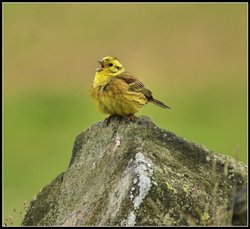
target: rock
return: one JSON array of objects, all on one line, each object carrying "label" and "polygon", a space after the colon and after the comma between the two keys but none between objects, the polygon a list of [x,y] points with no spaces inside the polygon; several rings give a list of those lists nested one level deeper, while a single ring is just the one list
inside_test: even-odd
[{"label": "rock", "polygon": [[238,192],[237,193],[233,202],[233,214],[232,225],[243,226],[247,226],[247,205],[248,201],[247,200],[247,187],[246,185],[243,189]]},{"label": "rock", "polygon": [[94,124],[83,132],[76,138],[70,163],[68,169],[58,176],[37,195],[36,199],[32,200],[24,218],[22,225],[40,225],[47,226],[51,225],[70,226],[108,226],[179,225],[231,225],[232,217],[232,209],[231,204],[236,192],[242,189],[247,181],[247,166],[227,156],[210,151],[204,147],[187,141],[171,132],[165,130],[158,127],[146,116],[140,116],[134,121],[130,121],[117,117],[112,118],[109,123],[105,121]]}]

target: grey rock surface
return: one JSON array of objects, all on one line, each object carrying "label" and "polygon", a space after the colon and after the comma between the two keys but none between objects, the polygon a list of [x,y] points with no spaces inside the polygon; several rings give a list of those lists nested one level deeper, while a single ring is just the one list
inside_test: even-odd
[{"label": "grey rock surface", "polygon": [[69,167],[66,171],[55,178],[49,185],[45,186],[30,204],[22,224],[26,225],[97,226],[102,226],[175,225],[231,225],[232,217],[231,203],[237,191],[242,189],[247,181],[247,166],[227,156],[210,151],[203,146],[191,143],[173,133],[160,128],[153,123],[149,117],[142,116],[133,121],[129,121],[115,117],[111,119],[109,124],[105,121],[97,123],[84,131],[76,138]]}]

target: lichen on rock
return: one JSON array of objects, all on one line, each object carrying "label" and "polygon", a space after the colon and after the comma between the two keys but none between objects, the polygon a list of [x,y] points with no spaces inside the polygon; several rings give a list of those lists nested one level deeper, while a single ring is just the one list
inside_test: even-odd
[{"label": "lichen on rock", "polygon": [[136,213],[135,213],[138,208],[148,194],[152,185],[151,177],[153,176],[152,162],[143,155],[143,153],[139,152],[135,154],[134,169],[134,173],[136,177],[133,182],[133,185],[130,192],[130,198],[133,204],[133,208],[131,212],[129,214],[127,220],[121,222],[121,225],[130,226],[134,226],[136,223]]}]

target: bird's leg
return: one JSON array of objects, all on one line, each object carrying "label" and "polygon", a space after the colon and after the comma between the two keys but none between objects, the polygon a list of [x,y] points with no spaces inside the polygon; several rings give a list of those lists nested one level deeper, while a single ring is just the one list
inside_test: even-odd
[{"label": "bird's leg", "polygon": [[[123,116],[115,115],[111,115],[104,120],[104,123],[105,121],[108,126],[113,118],[115,119],[116,118],[121,121],[121,119],[122,121],[124,117]],[[134,121],[136,117],[134,114],[129,114],[131,115],[125,116],[126,123],[131,122],[129,121]]]},{"label": "bird's leg", "polygon": [[128,117],[128,121],[134,121],[136,117],[134,114],[130,114]]},{"label": "bird's leg", "polygon": [[111,114],[109,117],[105,118],[104,122],[108,123],[106,124],[109,125],[113,116]]}]

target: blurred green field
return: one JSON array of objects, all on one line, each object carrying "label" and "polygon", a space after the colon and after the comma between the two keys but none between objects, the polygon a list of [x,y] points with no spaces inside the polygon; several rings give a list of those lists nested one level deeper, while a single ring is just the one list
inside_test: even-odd
[{"label": "blurred green field", "polygon": [[191,141],[205,146],[211,150],[231,156],[247,164],[247,4],[4,4],[3,11],[4,65],[3,122],[3,180],[3,211],[3,220],[9,215],[14,216],[14,224],[20,224],[21,220],[18,214],[14,213],[13,209],[22,210],[24,201],[30,201],[40,190],[68,166],[75,137],[85,129],[94,123],[102,120],[106,117],[97,111],[89,96],[89,90],[97,64],[97,60],[108,55],[114,55],[123,62],[128,71],[132,72],[151,89],[156,98],[164,102],[173,109],[167,111],[150,104],[144,107],[138,115],[150,115],[157,125]]}]

